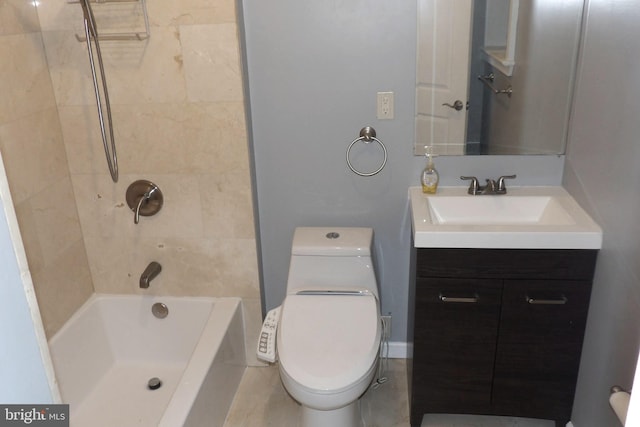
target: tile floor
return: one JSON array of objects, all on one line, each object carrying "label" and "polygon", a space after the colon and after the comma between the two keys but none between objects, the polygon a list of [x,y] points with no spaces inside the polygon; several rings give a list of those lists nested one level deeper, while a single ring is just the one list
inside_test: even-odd
[{"label": "tile floor", "polygon": [[[269,367],[253,367],[247,368],[225,423],[223,427],[299,427],[300,406],[288,396],[281,383],[277,366],[273,365]],[[362,397],[361,408],[366,427],[409,427],[409,415],[405,359],[390,359],[388,364],[387,381],[376,388],[372,388]],[[426,415],[423,420],[422,427],[554,427],[554,422],[517,418],[505,418],[481,416],[446,415]]]}]

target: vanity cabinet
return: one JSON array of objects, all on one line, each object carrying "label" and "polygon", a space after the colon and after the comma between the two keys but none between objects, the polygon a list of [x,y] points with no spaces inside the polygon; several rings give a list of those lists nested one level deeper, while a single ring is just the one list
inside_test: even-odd
[{"label": "vanity cabinet", "polygon": [[418,427],[424,413],[438,413],[499,415],[551,419],[563,427],[570,419],[585,327],[597,250],[461,249],[435,248],[417,248],[413,258],[415,278],[411,290],[410,329],[413,339],[413,357],[408,362],[410,391],[411,425]]}]

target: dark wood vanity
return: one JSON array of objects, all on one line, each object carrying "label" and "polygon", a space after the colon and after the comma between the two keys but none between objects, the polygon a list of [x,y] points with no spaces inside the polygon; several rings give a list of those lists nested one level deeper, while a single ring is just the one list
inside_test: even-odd
[{"label": "dark wood vanity", "polygon": [[411,426],[419,427],[424,413],[476,414],[514,416],[555,420],[558,427],[563,426],[570,420],[597,253],[596,249],[482,249],[414,248],[412,260],[413,275],[409,302],[409,341],[413,341],[413,357],[408,360]]}]

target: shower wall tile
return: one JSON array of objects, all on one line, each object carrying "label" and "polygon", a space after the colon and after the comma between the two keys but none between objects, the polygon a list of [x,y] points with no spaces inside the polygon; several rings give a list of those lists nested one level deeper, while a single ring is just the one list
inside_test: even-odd
[{"label": "shower wall tile", "polygon": [[18,204],[35,194],[43,191],[52,182],[60,179],[68,174],[64,143],[56,108],[49,108],[28,115],[16,120],[0,124],[0,149],[7,160],[5,167],[11,187],[12,196],[14,203]]},{"label": "shower wall tile", "polygon": [[[150,38],[143,41],[107,41],[100,44],[111,105],[153,103],[180,102],[186,100],[186,88],[182,68],[182,57],[180,39],[177,28],[155,28]],[[95,97],[90,65],[85,43],[78,42],[73,31],[47,31],[43,33],[51,76],[58,105],[90,105],[95,109]]]},{"label": "shower wall tile", "polygon": [[[124,173],[185,174],[240,171],[249,176],[247,147],[243,105],[239,102],[227,103],[182,103],[178,104],[170,103],[127,105],[113,105],[114,136],[116,141],[120,170]],[[95,106],[64,106],[59,107],[70,170],[74,173],[100,173],[105,171],[106,167]],[[245,185],[249,186],[249,180],[244,180]]]},{"label": "shower wall tile", "polygon": [[80,240],[65,251],[60,253],[55,262],[42,269],[36,269],[30,268],[35,287],[38,302],[46,333],[50,339],[71,316],[91,295],[93,291],[91,276],[86,255],[84,243]]},{"label": "shower wall tile", "polygon": [[[249,297],[256,298],[259,294],[259,286],[257,281],[255,243],[253,239],[187,239],[179,237],[161,238],[146,237],[135,240],[137,251],[130,252],[131,239],[126,236],[113,236],[105,238],[84,238],[90,260],[93,281],[96,292],[154,295],[234,297]],[[151,261],[159,262],[162,266],[162,271],[151,283],[149,289],[140,289],[139,284],[140,275]]]},{"label": "shower wall tile", "polygon": [[[72,177],[84,238],[106,239],[115,233],[123,236],[129,243],[128,252],[134,251],[138,242],[142,239],[150,237],[168,237],[179,236],[185,238],[200,238],[203,233],[202,212],[198,180],[192,175],[120,175],[119,183],[113,184],[108,174],[91,175],[79,174]],[[127,186],[139,179],[146,179],[155,183],[163,193],[164,203],[162,208],[156,215],[147,217],[141,216],[138,224],[134,224],[134,214],[127,204],[125,197]]]},{"label": "shower wall tile", "polygon": [[233,152],[229,153],[220,151],[227,145],[234,144],[246,148],[246,141],[244,123],[244,113],[240,104],[230,105],[179,103],[116,106],[115,120],[119,129],[115,132],[126,152],[121,161],[123,171],[133,173],[162,173],[194,174],[207,173],[213,170],[217,172],[226,167],[236,168],[245,167],[247,161],[246,150],[242,151],[243,155],[239,162]]},{"label": "shower wall tile", "polygon": [[183,0],[179,2],[175,1],[150,1],[147,5],[150,18],[150,22],[152,26],[163,26],[193,24],[232,23],[236,23],[235,10],[235,0]]},{"label": "shower wall tile", "polygon": [[[37,294],[40,289],[51,286],[45,279],[52,271],[57,270],[60,260],[79,250],[78,245],[83,248],[83,237],[74,198],[73,190],[69,176],[65,176],[61,179],[53,182],[45,189],[22,202],[14,204],[30,268],[32,274],[40,273],[37,277],[44,281],[33,279]],[[89,272],[85,254],[79,260],[77,268]],[[65,321],[68,313],[59,311],[57,321]],[[89,280],[81,284],[72,285],[93,289]],[[53,306],[49,309],[50,319],[57,312]],[[40,305],[48,305],[51,301],[40,301]],[[79,261],[84,260],[84,265]]]},{"label": "shower wall tile", "polygon": [[[40,239],[37,232],[38,228],[36,224],[31,206],[28,200],[21,203],[14,203],[14,206],[22,240],[24,246],[29,268],[31,272],[37,269],[42,270],[45,266],[44,256],[40,244]],[[37,288],[38,284],[34,281],[34,287]],[[4,155],[3,158],[7,159]]]},{"label": "shower wall tile", "polygon": [[43,191],[15,206],[21,233],[46,333],[50,337],[93,292],[92,282],[74,199],[70,180],[68,176],[53,183]]},{"label": "shower wall tile", "polygon": [[[105,158],[102,140],[100,134],[98,117],[95,106],[66,106],[60,105],[58,110],[70,174],[108,173],[108,169]],[[118,144],[119,132],[119,126],[115,125],[117,122],[114,118],[114,134],[116,138],[116,143],[118,150],[119,161],[127,153],[120,153],[122,146]]]},{"label": "shower wall tile", "polygon": [[19,34],[39,31],[38,18],[35,6],[32,1],[18,0],[4,0],[0,2],[0,35]]},{"label": "shower wall tile", "polygon": [[89,268],[69,174],[62,131],[57,112],[55,98],[34,2],[27,0],[0,0],[0,95],[0,146],[32,278],[47,335],[51,337],[93,291]]},{"label": "shower wall tile", "polygon": [[237,29],[236,24],[228,24],[204,25],[187,25],[179,27],[183,48],[183,56],[188,96],[190,102],[242,101],[241,71],[239,55]]},{"label": "shower wall tile", "polygon": [[48,108],[55,107],[55,100],[50,89],[50,82],[42,40],[39,33],[29,33],[0,37],[0,86],[0,93],[3,99],[0,103],[0,124],[22,118],[34,112]]},{"label": "shower wall tile", "polygon": [[[246,130],[244,118],[244,108],[242,102],[218,102],[214,103],[190,103],[185,108],[187,117],[183,125],[183,136],[182,140],[177,141],[177,145],[184,154],[189,167],[190,173],[205,174],[222,174],[232,171],[243,171],[249,176],[248,154]],[[248,189],[251,184],[247,180],[246,182]]]},{"label": "shower wall tile", "polygon": [[47,0],[45,1],[40,1],[37,7],[37,12],[41,31],[74,31],[79,34],[83,33],[83,14],[81,5],[78,3],[71,4],[66,0]]},{"label": "shower wall tile", "polygon": [[245,172],[231,172],[226,174],[210,175],[204,175],[200,177],[202,198],[204,229],[205,236],[215,238],[255,238],[251,193],[248,183],[249,178]]},{"label": "shower wall tile", "polygon": [[[236,22],[234,0],[191,0],[169,1],[147,1],[147,10],[151,27],[165,27],[190,24],[232,23]],[[68,4],[68,0],[48,0],[40,3],[37,9],[42,31],[72,30],[79,33],[83,33],[83,16],[80,4]],[[104,27],[102,20],[109,14],[107,5],[92,5],[97,20]],[[24,0],[12,0],[8,3],[27,3],[32,4]]]},{"label": "shower wall tile", "polygon": [[68,176],[53,184],[28,200],[31,208],[33,221],[36,228],[45,265],[52,265],[59,256],[69,248],[82,240],[82,235],[72,187]]},{"label": "shower wall tile", "polygon": [[77,41],[75,37],[76,32],[68,30],[62,31],[43,31],[42,37],[46,52],[49,73],[52,84],[57,106],[76,105],[88,105],[92,102],[95,109],[95,97],[86,45]]},{"label": "shower wall tile", "polygon": [[184,80],[180,36],[176,28],[154,28],[151,37],[143,42],[138,41],[118,42],[103,43],[102,55],[105,62],[105,70],[108,80],[112,105],[129,104],[183,102],[186,98],[186,89]]},{"label": "shower wall tile", "polygon": [[[72,177],[94,285],[96,292],[157,294],[164,295],[186,295],[255,297],[259,294],[257,276],[257,262],[249,193],[245,187],[242,191],[247,199],[234,203],[233,197],[220,191],[220,200],[211,201],[200,193],[209,194],[209,185],[217,185],[205,177],[199,182],[194,175],[148,175],[144,176],[158,185],[163,193],[165,202],[161,211],[153,217],[141,217],[138,225],[133,223],[133,212],[125,205],[126,186],[142,176],[122,175],[118,184],[111,184],[108,174],[96,175],[77,174]],[[235,236],[217,236],[213,238],[203,231],[204,199],[219,210],[227,218],[248,216],[245,231],[237,231],[237,235],[248,234],[247,238]],[[138,283],[140,276],[150,261],[160,262],[164,269],[154,281],[149,289],[141,290]],[[240,182],[249,180],[243,176],[237,176]],[[230,188],[234,195],[240,188]]]},{"label": "shower wall tile", "polygon": [[[115,293],[205,296],[237,296],[253,301],[247,307],[253,314],[245,316],[247,330],[260,330],[259,288],[246,127],[234,0],[177,0],[147,1],[151,33],[149,40],[108,42],[101,44],[112,110],[120,173],[119,182],[114,184],[108,174],[99,130],[92,82],[85,44],[77,41],[74,35],[81,30],[82,18],[78,4],[67,4],[65,0],[50,0],[39,9],[44,41],[84,243],[93,285],[96,292]],[[125,203],[126,187],[136,179],[149,179],[160,187],[164,195],[164,206],[156,216],[140,218],[140,224],[134,225],[132,212]],[[164,268],[148,289],[139,289],[139,276],[151,261],[159,261]],[[116,22],[102,14],[95,18],[103,30]],[[45,257],[43,253],[34,253],[34,262]],[[94,6],[107,10],[107,4]]]},{"label": "shower wall tile", "polygon": [[169,293],[183,296],[196,295],[203,295],[220,297],[233,296],[245,298],[255,298],[259,293],[259,287],[257,279],[257,265],[254,239],[192,239],[188,241],[178,238],[173,239],[159,239],[147,241],[145,248],[150,254],[154,249],[159,260],[165,260],[165,264],[173,267],[166,276],[158,289],[151,290],[151,292]]}]

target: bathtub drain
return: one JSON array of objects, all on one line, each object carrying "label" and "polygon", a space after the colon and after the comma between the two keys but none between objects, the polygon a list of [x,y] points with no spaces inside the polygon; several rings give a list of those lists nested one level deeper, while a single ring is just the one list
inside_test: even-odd
[{"label": "bathtub drain", "polygon": [[155,317],[161,319],[165,319],[163,318],[167,317],[169,311],[167,306],[164,303],[158,302],[152,305],[152,312]]},{"label": "bathtub drain", "polygon": [[155,377],[152,377],[148,382],[148,389],[152,390],[156,390],[160,388],[162,384],[162,382],[159,378]]}]

